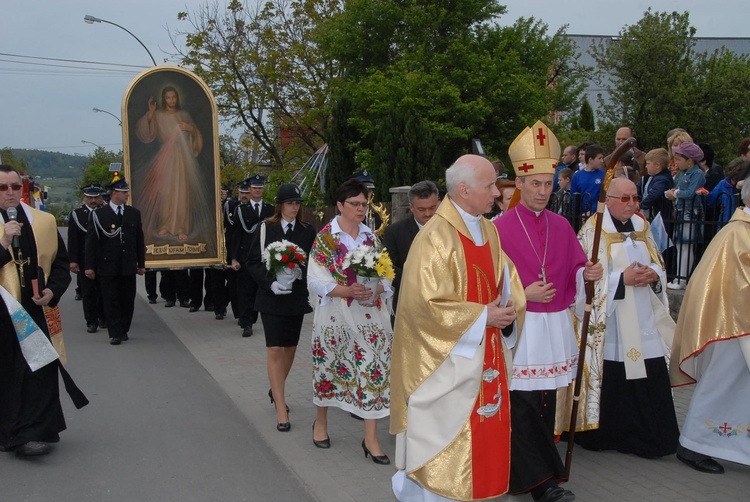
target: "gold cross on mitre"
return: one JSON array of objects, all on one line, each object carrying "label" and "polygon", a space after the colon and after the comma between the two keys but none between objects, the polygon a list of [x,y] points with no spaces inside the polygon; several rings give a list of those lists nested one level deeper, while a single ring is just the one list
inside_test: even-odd
[{"label": "gold cross on mitre", "polygon": [[536,174],[554,174],[560,157],[560,145],[554,133],[542,121],[538,121],[531,127],[526,127],[510,146],[509,153],[516,175],[520,177]]}]

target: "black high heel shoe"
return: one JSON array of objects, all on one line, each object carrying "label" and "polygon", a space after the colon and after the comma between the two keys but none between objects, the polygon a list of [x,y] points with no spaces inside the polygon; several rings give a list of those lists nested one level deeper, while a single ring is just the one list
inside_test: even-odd
[{"label": "black high heel shoe", "polygon": [[330,441],[330,437],[328,437],[324,440],[316,440],[314,437],[314,432],[315,420],[312,425],[313,435],[313,443],[317,448],[328,449],[329,449],[331,445]]},{"label": "black high heel shoe", "polygon": [[[275,407],[275,401],[273,397],[272,391],[273,390],[269,389],[268,394],[268,396],[270,399],[271,404],[274,404]],[[288,414],[290,411],[288,405],[285,405],[286,411]]]},{"label": "black high heel shoe", "polygon": [[381,465],[388,465],[391,463],[389,457],[384,454],[380,456],[376,456],[372,454],[366,446],[364,438],[361,444],[365,455],[365,459],[369,455],[374,463]]},{"label": "black high heel shoe", "polygon": [[277,430],[281,432],[289,432],[291,428],[291,426],[290,422],[285,422],[281,423],[277,423]]}]

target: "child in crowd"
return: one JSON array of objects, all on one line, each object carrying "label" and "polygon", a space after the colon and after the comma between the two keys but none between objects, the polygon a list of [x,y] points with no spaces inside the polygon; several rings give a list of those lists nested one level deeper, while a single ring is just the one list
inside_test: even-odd
[{"label": "child in crowd", "polygon": [[559,214],[569,214],[571,200],[570,195],[570,187],[573,175],[573,171],[569,168],[563,168],[558,173],[559,190],[554,195],[554,210]]},{"label": "child in crowd", "polygon": [[701,241],[701,226],[693,222],[701,218],[703,210],[702,198],[696,196],[696,191],[705,184],[705,176],[699,164],[704,155],[701,149],[693,142],[684,142],[673,149],[674,163],[679,170],[678,174],[675,178],[678,187],[665,191],[665,196],[676,203],[676,215],[675,242],[678,246],[679,276],[666,286],[671,289],[685,289],[689,273],[694,265],[693,260],[692,244]]},{"label": "child in crowd", "polygon": [[668,151],[663,148],[657,148],[648,152],[645,157],[645,167],[647,174],[641,181],[638,186],[641,199],[640,207],[646,217],[650,219],[661,213],[663,219],[671,220],[673,216],[673,202],[666,198],[665,193],[674,187],[672,176],[668,169],[670,159]]},{"label": "child in crowd", "polygon": [[605,173],[603,169],[604,165],[604,152],[603,147],[593,144],[587,147],[585,155],[585,165],[584,169],[577,172],[573,175],[570,188],[571,193],[581,193],[581,211],[584,216],[593,214],[596,210],[600,192]]}]

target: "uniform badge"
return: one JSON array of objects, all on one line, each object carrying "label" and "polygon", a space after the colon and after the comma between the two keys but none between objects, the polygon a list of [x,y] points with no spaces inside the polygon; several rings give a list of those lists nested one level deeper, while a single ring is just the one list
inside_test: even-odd
[{"label": "uniform badge", "polygon": [[113,230],[115,228],[115,224],[112,224],[111,227]]}]

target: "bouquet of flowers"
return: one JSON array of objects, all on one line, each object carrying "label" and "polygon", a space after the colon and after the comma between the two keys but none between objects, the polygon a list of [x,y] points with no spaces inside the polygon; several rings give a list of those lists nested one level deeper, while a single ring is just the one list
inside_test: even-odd
[{"label": "bouquet of flowers", "polygon": [[342,265],[342,269],[349,269],[358,276],[384,278],[393,280],[395,276],[395,271],[389,255],[385,248],[375,248],[371,246],[364,245],[360,245],[347,255],[344,259]]},{"label": "bouquet of flowers", "polygon": [[[279,282],[286,286],[291,286],[291,282],[301,277],[301,266],[305,264],[306,254],[298,245],[286,240],[271,242],[265,249],[262,254],[262,259],[268,271],[275,273]],[[282,278],[291,279],[290,281],[282,280]]]}]

